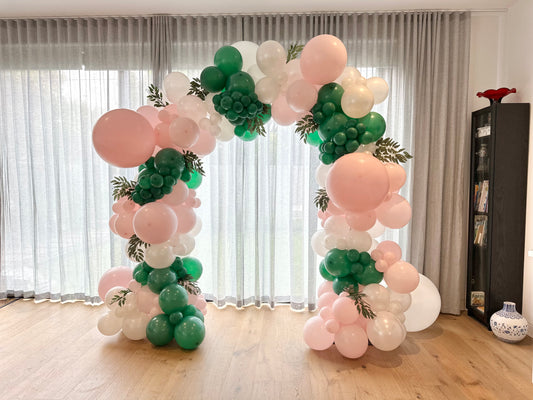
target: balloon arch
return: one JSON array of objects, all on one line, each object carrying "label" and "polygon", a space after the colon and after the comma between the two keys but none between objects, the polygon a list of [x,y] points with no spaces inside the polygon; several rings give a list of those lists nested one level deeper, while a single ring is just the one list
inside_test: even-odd
[{"label": "balloon arch", "polygon": [[214,66],[207,66],[192,83],[183,73],[172,72],[163,81],[164,95],[152,84],[148,98],[153,104],[136,110],[118,109],[107,112],[96,123],[93,130],[93,144],[100,157],[110,164],[123,168],[138,167],[138,176],[133,180],[117,176],[113,181],[114,213],[109,222],[110,230],[128,240],[127,255],[139,264],[133,269],[126,267],[111,268],[100,279],[98,290],[108,309],[98,322],[98,328],[103,335],[113,335],[121,331],[129,340],[147,339],[156,346],[166,345],[174,339],[183,349],[195,349],[205,337],[204,318],[206,303],[196,282],[202,273],[202,262],[190,256],[201,225],[193,210],[201,205],[195,193],[204,173],[201,158],[215,150],[216,141],[229,141],[235,136],[248,141],[265,134],[264,123],[272,117],[279,125],[297,124],[296,130],[305,142],[318,147],[321,163],[315,175],[320,188],[315,199],[323,228],[312,236],[312,248],[322,260],[318,269],[325,280],[319,287],[318,315],[311,317],[304,326],[303,337],[310,349],[325,350],[334,344],[344,357],[357,358],[365,354],[369,342],[380,350],[389,351],[399,347],[408,332],[424,329],[433,323],[440,311],[440,296],[432,283],[402,258],[401,248],[392,241],[377,242],[374,238],[380,236],[385,228],[400,229],[411,219],[411,206],[398,192],[405,182],[406,174],[400,164],[412,157],[390,138],[383,138],[386,128],[385,119],[371,108],[388,97],[388,84],[379,77],[363,78],[357,69],[347,66],[347,50],[339,39],[328,34],[313,37],[305,46],[293,45],[287,51],[277,41],[266,41],[259,46],[250,42],[240,42],[219,48],[214,57]]}]

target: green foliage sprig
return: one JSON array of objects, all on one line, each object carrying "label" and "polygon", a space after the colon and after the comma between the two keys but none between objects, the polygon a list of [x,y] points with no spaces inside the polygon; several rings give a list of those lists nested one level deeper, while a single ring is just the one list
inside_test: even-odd
[{"label": "green foliage sprig", "polygon": [[364,318],[369,319],[373,319],[377,316],[372,310],[369,304],[363,299],[367,295],[360,292],[356,292],[352,285],[351,289],[346,287],[345,290],[349,293],[349,297],[354,300],[356,306],[358,311]]},{"label": "green foliage sprig", "polygon": [[205,172],[203,168],[203,164],[200,158],[194,153],[190,151],[186,151],[183,155],[185,163],[185,165],[189,172],[191,172],[191,173],[195,170],[200,174],[204,176],[205,176]]},{"label": "green foliage sprig", "polygon": [[405,163],[409,159],[413,158],[404,148],[400,148],[400,144],[391,138],[380,138],[376,143],[376,151],[372,154],[382,162]]},{"label": "green foliage sprig", "polygon": [[164,107],[168,105],[169,105],[169,103],[163,100],[163,95],[159,88],[157,87],[153,84],[151,84],[148,89],[149,93],[147,97],[148,100],[153,102],[154,103],[154,107]]},{"label": "green foliage sprig", "polygon": [[314,120],[312,114],[307,114],[301,119],[297,122],[297,126],[295,132],[299,134],[301,139],[305,143],[307,143],[308,135],[316,131],[319,127],[318,123]]},{"label": "green foliage sprig", "polygon": [[266,105],[263,105],[263,109],[260,114],[259,114],[254,118],[246,121],[245,123],[248,131],[251,132],[257,131],[258,135],[265,137],[266,135],[266,131],[264,125],[263,119],[262,119],[261,115],[267,113],[268,111],[268,105],[264,104]]},{"label": "green foliage sprig", "polygon": [[116,295],[114,295],[110,303],[111,304],[118,303],[119,307],[122,307],[125,303],[126,299],[126,295],[132,291],[129,289],[122,289],[124,290],[120,290]]},{"label": "green foliage sprig", "polygon": [[295,59],[299,56],[302,51],[304,47],[304,45],[296,44],[296,43],[290,45],[288,50],[287,52],[287,56],[286,63],[290,62],[290,61]]},{"label": "green foliage sprig", "polygon": [[136,186],[137,182],[128,180],[127,177],[119,176],[110,181],[113,187],[112,195],[114,200],[116,201],[122,197],[126,196],[130,200],[132,200],[132,195]]},{"label": "green foliage sprig", "polygon": [[329,202],[329,197],[327,194],[326,189],[322,188],[317,190],[315,200],[314,198],[314,203],[317,208],[319,208],[323,213],[327,210]]},{"label": "green foliage sprig", "polygon": [[201,290],[197,283],[192,281],[193,277],[188,274],[183,277],[179,279],[177,283],[182,286],[186,289],[188,293],[195,295],[199,295],[201,292]]},{"label": "green foliage sprig", "polygon": [[142,262],[144,259],[144,250],[151,245],[142,241],[139,237],[134,234],[128,241],[128,248],[127,250],[129,258],[134,260],[137,262]]},{"label": "green foliage sprig", "polygon": [[201,85],[200,79],[198,78],[193,78],[193,79],[190,83],[190,87],[188,92],[187,95],[193,95],[200,98],[201,100],[205,100],[206,96],[210,93],[208,91],[204,89]]}]

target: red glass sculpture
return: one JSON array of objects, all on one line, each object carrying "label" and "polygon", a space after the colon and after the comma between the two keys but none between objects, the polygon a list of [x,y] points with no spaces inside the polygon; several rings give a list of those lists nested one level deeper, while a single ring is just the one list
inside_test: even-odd
[{"label": "red glass sculpture", "polygon": [[508,89],[510,88],[500,88],[498,89],[490,89],[486,90],[483,92],[478,92],[477,95],[479,97],[484,97],[488,99],[489,99],[491,106],[494,102],[501,103],[502,98],[512,93],[516,93],[516,88]]}]

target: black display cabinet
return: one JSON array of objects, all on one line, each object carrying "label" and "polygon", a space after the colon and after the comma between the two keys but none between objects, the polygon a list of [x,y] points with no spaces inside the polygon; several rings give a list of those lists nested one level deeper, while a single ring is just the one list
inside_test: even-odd
[{"label": "black display cabinet", "polygon": [[517,312],[521,312],[522,303],[527,182],[530,105],[523,103],[495,103],[490,106],[472,113],[470,184],[470,200],[468,250],[467,296],[466,302],[468,313],[490,328],[490,318],[493,313],[501,309],[505,300],[516,303]]}]

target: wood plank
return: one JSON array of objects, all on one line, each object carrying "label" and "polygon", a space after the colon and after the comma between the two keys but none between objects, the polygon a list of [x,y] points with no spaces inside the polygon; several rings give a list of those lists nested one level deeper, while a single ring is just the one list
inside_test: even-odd
[{"label": "wood plank", "polygon": [[499,341],[479,323],[466,315],[459,316],[441,315],[433,326],[422,332],[408,334],[406,341],[393,352],[383,352],[371,347],[363,357],[357,360],[344,359],[334,348],[319,352],[308,349],[302,339],[302,327],[312,313],[291,311],[286,307],[237,310],[231,307],[217,309],[210,304],[206,320],[207,336],[197,351],[183,351],[176,344],[156,349],[146,340],[134,342],[120,335],[105,338],[96,329],[97,320],[105,311],[103,306],[93,307],[77,303],[62,304],[47,302],[18,301],[0,310],[0,398],[13,399],[168,399],[489,399],[502,398],[533,399],[532,369],[533,361],[533,339],[529,337],[520,343],[512,345]]}]

